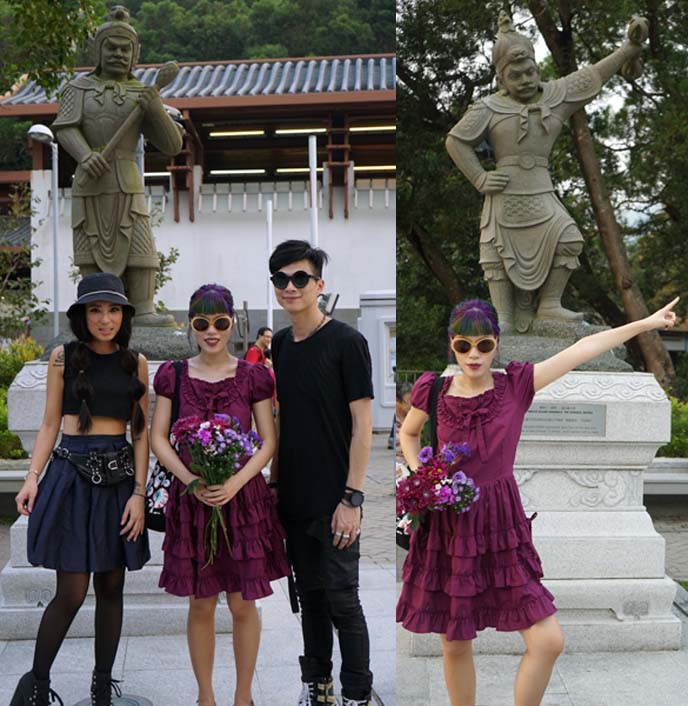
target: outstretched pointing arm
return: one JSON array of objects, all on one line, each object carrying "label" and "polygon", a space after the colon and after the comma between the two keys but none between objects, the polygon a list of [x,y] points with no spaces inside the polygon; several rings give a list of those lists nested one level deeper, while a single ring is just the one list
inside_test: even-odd
[{"label": "outstretched pointing arm", "polygon": [[625,325],[591,335],[581,339],[571,346],[546,360],[534,365],[534,388],[536,392],[558,379],[578,366],[621,344],[639,334],[656,329],[673,327],[676,321],[676,315],[672,310],[679,300],[677,296],[672,302],[648,317]]}]

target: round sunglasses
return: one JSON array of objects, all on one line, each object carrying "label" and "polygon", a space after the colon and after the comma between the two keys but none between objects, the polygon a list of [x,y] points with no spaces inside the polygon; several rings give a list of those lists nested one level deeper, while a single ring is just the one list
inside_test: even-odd
[{"label": "round sunglasses", "polygon": [[232,326],[232,320],[227,314],[221,314],[214,317],[209,317],[198,315],[193,317],[190,322],[193,329],[198,332],[205,332],[212,325],[218,331],[226,331]]},{"label": "round sunglasses", "polygon": [[296,289],[301,289],[305,288],[311,279],[317,281],[321,279],[320,277],[301,270],[300,270],[290,275],[280,271],[271,275],[270,279],[276,288],[282,290],[286,288],[291,281]]},{"label": "round sunglasses", "polygon": [[483,338],[475,344],[470,341],[470,340],[462,338],[454,338],[451,343],[451,347],[456,353],[463,354],[467,354],[474,347],[481,353],[490,353],[495,349],[497,344],[496,339],[492,338]]}]

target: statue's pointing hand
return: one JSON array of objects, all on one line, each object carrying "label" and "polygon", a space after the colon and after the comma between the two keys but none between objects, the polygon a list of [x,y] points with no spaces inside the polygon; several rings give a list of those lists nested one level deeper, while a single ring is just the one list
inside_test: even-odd
[{"label": "statue's pointing hand", "polygon": [[643,69],[643,62],[639,55],[643,46],[649,35],[649,24],[647,19],[643,17],[634,16],[630,22],[628,27],[627,34],[628,39],[626,46],[630,46],[634,56],[625,62],[621,70],[622,75],[628,80],[636,80],[642,75]]},{"label": "statue's pointing hand", "polygon": [[649,23],[647,19],[636,15],[630,21],[627,32],[627,36],[631,44],[638,46],[643,46],[649,35]]},{"label": "statue's pointing hand", "polygon": [[508,184],[510,178],[508,174],[496,170],[486,172],[481,178],[476,186],[477,190],[481,193],[485,194],[502,192]]},{"label": "statue's pointing hand", "polygon": [[90,177],[96,179],[102,176],[106,171],[110,169],[110,165],[106,158],[101,153],[93,150],[89,155],[82,160],[81,165]]}]

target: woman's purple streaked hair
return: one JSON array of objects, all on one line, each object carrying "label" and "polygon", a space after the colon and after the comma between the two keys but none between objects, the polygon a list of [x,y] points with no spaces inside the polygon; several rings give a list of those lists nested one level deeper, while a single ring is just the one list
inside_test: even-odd
[{"label": "woman's purple streaked hair", "polygon": [[234,304],[232,295],[229,289],[221,285],[212,283],[203,285],[196,290],[191,296],[189,304],[189,319],[196,315],[227,313],[232,317],[234,313]]},{"label": "woman's purple streaked hair", "polygon": [[471,337],[491,335],[496,337],[500,336],[497,314],[494,308],[490,303],[480,299],[473,299],[460,302],[452,311],[449,322],[448,332],[450,340],[455,335]]}]

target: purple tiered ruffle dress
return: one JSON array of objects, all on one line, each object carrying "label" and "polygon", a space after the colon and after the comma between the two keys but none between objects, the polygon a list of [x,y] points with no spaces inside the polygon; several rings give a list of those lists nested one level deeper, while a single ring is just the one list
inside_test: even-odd
[{"label": "purple tiered ruffle dress", "polygon": [[[494,388],[476,397],[464,398],[446,394],[452,378],[447,378],[438,399],[437,430],[440,447],[449,442],[468,442],[473,455],[459,467],[480,486],[480,498],[467,513],[441,512],[429,513],[420,528],[412,534],[410,548],[403,570],[403,587],[397,607],[397,619],[407,630],[418,633],[445,633],[448,640],[472,640],[487,626],[502,631],[514,631],[527,628],[556,612],[553,595],[541,584],[542,572],[540,560],[532,541],[531,518],[526,518],[512,469],[524,417],[534,397],[532,364],[512,362],[506,367],[506,374],[494,373]],[[435,375],[427,372],[416,381],[411,400],[413,406],[428,413],[429,395]]]},{"label": "purple tiered ruffle dress", "polygon": [[[180,596],[210,597],[224,591],[228,593],[239,592],[246,601],[272,595],[270,582],[290,574],[284,546],[285,534],[277,515],[276,502],[262,475],[258,473],[222,508],[231,545],[231,556],[221,531],[218,540],[218,551],[213,563],[207,566],[207,539],[205,530],[212,510],[192,495],[181,495],[185,487],[175,478],[171,484],[166,513],[166,535],[163,543],[164,563],[159,585],[169,593]],[[213,382],[188,377],[188,363],[184,362],[180,378],[180,417],[197,415],[209,420],[216,412],[238,417],[244,431],[251,429],[251,407],[253,403],[273,397],[274,383],[267,368],[239,360],[235,377]],[[174,393],[175,375],[173,364],[168,361],[159,368],[154,380],[155,393],[172,399]],[[181,458],[189,468],[190,459],[184,451]]]}]

